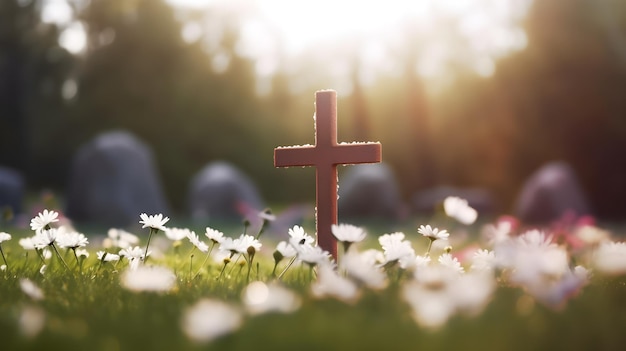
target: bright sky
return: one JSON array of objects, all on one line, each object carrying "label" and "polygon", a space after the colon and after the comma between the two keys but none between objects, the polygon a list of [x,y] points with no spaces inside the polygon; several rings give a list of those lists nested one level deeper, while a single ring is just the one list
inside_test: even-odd
[{"label": "bright sky", "polygon": [[[239,53],[255,59],[257,73],[261,78],[270,76],[280,68],[295,72],[302,69],[303,62],[333,62],[332,66],[326,65],[332,76],[351,77],[355,54],[364,73],[361,78],[365,83],[374,79],[377,73],[402,74],[400,70],[404,66],[396,53],[406,52],[407,46],[413,45],[418,53],[415,69],[423,78],[444,81],[451,65],[463,65],[486,77],[494,73],[498,59],[526,46],[526,35],[519,26],[533,0],[263,0],[166,0],[173,5],[182,8],[211,9],[218,20],[238,18],[242,29],[242,37],[238,47]],[[42,14],[44,21],[62,23],[70,25],[60,38],[60,43],[72,52],[80,52],[85,45],[84,29],[77,23],[71,24],[71,11],[64,0],[47,0],[48,4]],[[182,35],[190,40],[198,37],[206,24],[185,25]],[[217,54],[214,61],[223,65],[228,61]],[[412,40],[406,39],[407,28],[414,34]],[[207,37],[208,42],[216,42],[220,39]],[[220,32],[208,30],[207,34]]]},{"label": "bright sky", "polygon": [[[366,84],[374,80],[377,73],[394,74],[403,74],[404,65],[397,53],[406,52],[409,45],[414,45],[418,54],[415,70],[426,79],[444,84],[450,79],[449,70],[451,65],[468,67],[480,76],[489,77],[495,72],[497,59],[526,47],[526,36],[520,25],[533,0],[298,0],[167,0],[172,4],[183,7],[212,8],[224,15],[235,13],[242,19],[242,37],[239,52],[255,59],[259,77],[270,77],[278,68],[294,72],[305,70],[303,62],[319,62],[349,90],[355,55],[361,68],[361,80]],[[410,40],[406,37],[407,28],[416,36]]]}]

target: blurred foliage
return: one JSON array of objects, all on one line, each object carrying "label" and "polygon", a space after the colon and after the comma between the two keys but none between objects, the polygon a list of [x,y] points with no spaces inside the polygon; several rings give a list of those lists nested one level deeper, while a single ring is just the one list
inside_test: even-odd
[{"label": "blurred foliage", "polygon": [[[40,1],[19,1],[9,0],[0,2],[0,164],[17,168],[38,178],[48,177],[47,181],[57,183],[61,180],[59,176],[64,170],[62,159],[67,157],[67,149],[53,147],[49,145],[61,145],[65,143],[62,136],[67,120],[68,107],[61,96],[62,87],[77,63],[77,59],[60,46],[58,40],[60,32],[58,26],[42,23],[39,15]],[[57,151],[66,153],[61,158]]]},{"label": "blurred foliage", "polygon": [[[313,170],[275,170],[272,166],[272,148],[278,145],[313,143],[313,91],[334,86],[331,80],[320,67],[308,67],[309,78],[317,87],[295,94],[288,86],[302,78],[282,71],[273,77],[271,92],[263,97],[256,94],[254,62],[238,54],[237,43],[240,33],[237,21],[221,18],[209,11],[176,11],[160,0],[92,0],[75,7],[76,16],[87,29],[88,46],[84,53],[73,56],[58,45],[59,26],[41,23],[39,13],[42,1],[4,0],[0,6],[0,162],[23,171],[33,187],[50,186],[61,190],[65,185],[69,163],[76,148],[100,132],[120,128],[131,130],[152,147],[169,197],[174,207],[183,210],[190,178],[207,162],[225,158],[253,177],[268,202],[300,201],[313,199]],[[622,161],[626,143],[626,44],[626,5],[619,1],[554,0],[536,1],[524,24],[528,39],[527,48],[498,62],[495,74],[487,80],[461,67],[455,68],[456,83],[442,94],[429,96],[427,87],[413,69],[417,51],[408,32],[404,74],[400,77],[381,77],[374,85],[361,86],[355,78],[353,94],[339,101],[339,139],[346,141],[367,138],[383,142],[384,159],[394,168],[406,200],[419,189],[440,184],[484,187],[493,191],[501,211],[508,211],[521,185],[530,173],[549,160],[567,160],[576,170],[597,214],[604,217],[620,217],[626,209],[626,162]],[[219,44],[208,47],[202,37],[188,43],[180,34],[187,20],[216,21],[211,30],[219,31]],[[69,80],[77,83],[78,94],[63,100],[62,88]],[[225,69],[215,69],[219,59],[229,62]]]},{"label": "blurred foliage", "polygon": [[[74,117],[74,122],[85,141],[100,131],[121,128],[131,130],[152,147],[171,200],[180,205],[186,195],[186,190],[190,177],[207,162],[216,159],[242,160],[237,164],[249,173],[257,171],[261,162],[271,163],[271,157],[250,157],[250,149],[259,151],[262,136],[257,133],[263,118],[259,99],[254,95],[253,75],[251,63],[232,55],[227,71],[219,74],[213,72],[207,54],[199,44],[186,44],[180,36],[181,26],[170,7],[158,1],[93,1],[80,18],[89,25],[88,35],[92,43],[81,67],[79,82],[81,88]],[[232,52],[237,33],[235,28],[227,28],[233,32],[226,35],[222,44],[227,52]]]},{"label": "blurred foliage", "polygon": [[[39,272],[40,260],[33,251],[24,251],[17,243],[17,237],[28,237],[32,232],[11,230],[15,237],[3,245],[11,266],[10,270],[0,272],[0,337],[4,350],[247,350],[261,349],[278,350],[416,350],[622,350],[626,339],[623,326],[626,321],[626,278],[622,276],[607,277],[597,273],[590,283],[558,309],[548,308],[517,287],[500,286],[484,311],[474,316],[455,315],[440,331],[417,326],[411,315],[411,309],[400,296],[401,286],[397,281],[381,291],[363,289],[364,295],[356,302],[351,304],[330,298],[320,299],[312,297],[308,268],[294,266],[283,279],[283,284],[303,298],[301,309],[290,314],[272,313],[246,317],[241,328],[210,343],[195,343],[184,335],[182,322],[185,311],[201,299],[208,298],[229,302],[241,306],[242,290],[247,285],[245,275],[235,270],[227,280],[215,281],[213,275],[219,274],[219,264],[211,262],[197,279],[190,281],[187,275],[191,245],[186,240],[178,251],[170,246],[156,265],[178,268],[176,287],[169,293],[131,292],[121,287],[121,277],[128,262],[100,264],[93,249],[82,270],[66,271],[55,257],[50,260],[44,276]],[[24,311],[33,309],[45,313],[45,322],[40,333],[29,337],[20,326],[28,323]],[[45,298],[35,302],[19,287],[22,278],[28,278],[42,290]],[[261,281],[268,281],[273,262],[266,251],[256,259],[261,265]],[[70,252],[66,257],[71,269],[77,269]],[[197,252],[193,268],[202,265]]]}]

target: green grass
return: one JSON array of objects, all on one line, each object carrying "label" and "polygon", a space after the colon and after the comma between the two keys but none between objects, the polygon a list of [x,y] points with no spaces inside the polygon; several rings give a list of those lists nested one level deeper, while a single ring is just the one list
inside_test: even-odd
[{"label": "green grass", "polygon": [[[380,292],[366,291],[358,302],[350,304],[332,299],[315,299],[309,293],[309,270],[290,270],[285,277],[285,285],[301,294],[304,302],[297,312],[289,314],[270,314],[246,317],[240,330],[206,344],[198,344],[191,341],[182,332],[180,321],[184,310],[202,298],[209,297],[239,303],[241,291],[246,286],[245,269],[234,268],[221,282],[214,280],[221,268],[213,263],[195,280],[189,281],[189,245],[185,243],[177,255],[170,249],[164,259],[151,259],[152,263],[166,265],[175,270],[178,278],[177,286],[173,291],[163,294],[130,292],[119,286],[124,262],[116,268],[109,263],[100,268],[93,248],[80,273],[71,253],[65,256],[72,272],[67,271],[53,255],[45,275],[39,273],[40,261],[33,251],[27,254],[17,243],[20,236],[31,235],[25,232],[2,244],[10,266],[8,271],[0,272],[0,350],[313,350],[455,350],[623,350],[626,343],[626,278],[596,278],[561,310],[552,310],[532,301],[521,289],[500,287],[484,312],[475,317],[455,316],[441,330],[431,331],[421,328],[412,320],[409,307],[401,300],[397,283]],[[23,310],[31,306],[45,311],[46,319],[42,331],[33,338],[21,335],[18,321]],[[20,278],[29,278],[43,290],[45,297],[42,301],[34,301],[20,290]],[[251,273],[265,281],[269,280],[273,263],[269,257],[260,257],[260,271]],[[194,256],[194,273],[204,258],[197,252]],[[264,241],[264,251],[268,254],[274,247]]]}]

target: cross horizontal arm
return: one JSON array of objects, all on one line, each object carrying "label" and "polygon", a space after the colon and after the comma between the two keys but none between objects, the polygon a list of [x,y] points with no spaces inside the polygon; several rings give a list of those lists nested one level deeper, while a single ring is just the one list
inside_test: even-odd
[{"label": "cross horizontal arm", "polygon": [[350,164],[373,163],[381,162],[382,154],[381,143],[351,143],[345,144],[339,144],[333,147],[333,152],[331,155],[332,164]]},{"label": "cross horizontal arm", "polygon": [[376,163],[381,161],[382,156],[381,145],[378,143],[344,143],[326,147],[322,146],[316,146],[283,147],[274,149],[274,163],[275,167],[310,166],[317,166],[323,164],[347,164]]},{"label": "cross horizontal arm", "polygon": [[280,167],[305,166],[314,166],[317,158],[315,146],[309,146],[287,147],[274,148],[274,167]]}]

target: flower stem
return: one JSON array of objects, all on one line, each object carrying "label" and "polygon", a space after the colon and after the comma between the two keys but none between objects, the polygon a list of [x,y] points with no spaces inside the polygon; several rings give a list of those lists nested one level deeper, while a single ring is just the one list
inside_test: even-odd
[{"label": "flower stem", "polygon": [[248,259],[246,260],[248,264],[248,269],[247,274],[246,283],[249,283],[249,280],[252,267],[252,263],[254,258],[254,254],[249,254],[249,261]]},{"label": "flower stem", "polygon": [[219,275],[216,279],[216,281],[219,281],[221,278],[225,270],[228,263],[229,262],[225,262],[223,268],[221,270]]},{"label": "flower stem", "polygon": [[191,255],[190,258],[190,263],[189,272],[190,282],[193,278],[192,277],[192,267],[194,255]]},{"label": "flower stem", "polygon": [[342,242],[344,250],[344,254],[346,254],[348,251],[352,243],[353,242],[348,241],[344,241]]},{"label": "flower stem", "polygon": [[432,248],[432,245],[434,241],[433,239],[430,239],[429,245],[428,247],[425,255],[428,256],[429,256],[431,248]]},{"label": "flower stem", "polygon": [[0,247],[0,253],[2,256],[4,262],[8,271],[9,267],[9,266],[3,251],[2,248],[1,244]]},{"label": "flower stem", "polygon": [[239,260],[243,254],[239,254],[239,255],[235,261],[233,266],[229,272],[229,274],[231,274],[237,264]]},{"label": "flower stem", "polygon": [[294,256],[290,261],[286,267],[284,269],[279,275],[277,278],[279,281],[285,273],[292,265],[295,261],[297,257],[298,256]]},{"label": "flower stem", "polygon": [[50,246],[52,246],[57,256],[61,261],[67,270],[69,271],[70,269],[69,267],[63,258],[60,254],[58,250],[54,244],[55,243],[51,243]]},{"label": "flower stem", "polygon": [[202,269],[205,265],[208,259],[209,258],[213,248],[215,246],[215,242],[212,242],[212,244],[206,255],[204,260],[200,267],[196,273],[191,279],[192,280],[194,280],[199,274]]},{"label": "flower stem", "polygon": [[46,264],[45,260],[42,254],[42,251],[44,250],[38,249],[36,247],[35,251],[37,252],[38,256],[42,262],[42,264]]},{"label": "flower stem", "polygon": [[269,222],[268,220],[264,218],[262,224],[262,225],[259,231],[256,236],[257,241],[264,232]]},{"label": "flower stem", "polygon": [[152,236],[155,231],[155,229],[154,228],[150,228],[149,238],[148,239],[143,259],[144,263],[146,262],[148,257],[147,258],[148,250],[151,239]]},{"label": "flower stem", "polygon": [[75,248],[71,248],[73,252],[75,258],[78,265],[80,265],[79,259],[76,253],[76,249]]}]

